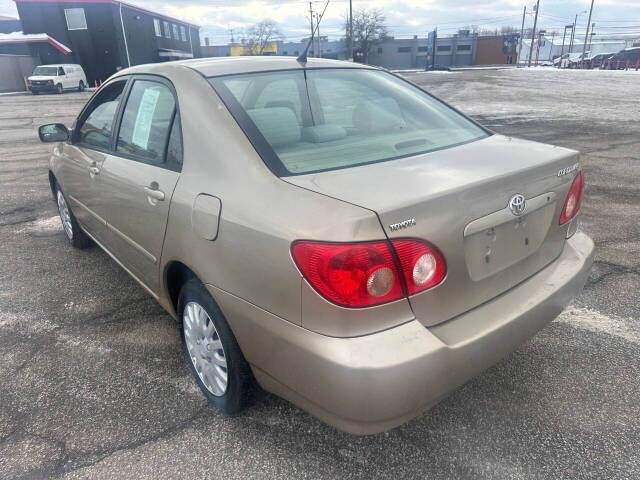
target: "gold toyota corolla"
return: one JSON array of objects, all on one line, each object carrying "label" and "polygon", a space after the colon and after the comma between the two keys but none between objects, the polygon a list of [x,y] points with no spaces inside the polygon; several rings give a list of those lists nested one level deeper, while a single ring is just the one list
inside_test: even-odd
[{"label": "gold toyota corolla", "polygon": [[55,143],[48,174],[67,238],[78,249],[96,242],[180,322],[187,363],[205,396],[223,411],[233,413],[245,407],[253,376],[263,388],[285,398],[328,423],[351,433],[374,433],[402,424],[507,354],[557,316],[583,286],[593,260],[594,244],[577,226],[584,182],[577,151],[494,134],[409,82],[381,69],[337,61],[272,57],[196,59],[134,67],[115,74],[91,98],[69,131],[60,123],[39,127],[40,139]]}]

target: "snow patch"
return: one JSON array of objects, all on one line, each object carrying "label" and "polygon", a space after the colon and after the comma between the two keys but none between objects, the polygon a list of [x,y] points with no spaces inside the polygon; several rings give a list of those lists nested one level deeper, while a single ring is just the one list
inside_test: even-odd
[{"label": "snow patch", "polygon": [[42,218],[26,223],[19,231],[20,233],[24,232],[47,233],[51,233],[58,232],[63,230],[62,223],[59,216],[54,216],[47,218]]},{"label": "snow patch", "polygon": [[582,329],[598,333],[603,333],[618,337],[633,343],[640,345],[640,331],[632,329],[627,322],[632,322],[631,320],[612,317],[607,316],[599,312],[590,309],[574,307],[568,309],[559,316],[557,321]]}]

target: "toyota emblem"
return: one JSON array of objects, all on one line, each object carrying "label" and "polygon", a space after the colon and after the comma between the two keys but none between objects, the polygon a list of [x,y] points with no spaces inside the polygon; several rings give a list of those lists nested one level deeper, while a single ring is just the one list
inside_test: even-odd
[{"label": "toyota emblem", "polygon": [[522,215],[524,213],[526,206],[526,201],[525,197],[521,194],[516,194],[511,197],[508,205],[513,215],[518,216]]}]

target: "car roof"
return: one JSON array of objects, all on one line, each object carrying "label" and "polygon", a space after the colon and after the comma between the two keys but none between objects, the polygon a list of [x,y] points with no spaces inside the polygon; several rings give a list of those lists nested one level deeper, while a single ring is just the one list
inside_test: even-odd
[{"label": "car roof", "polygon": [[80,67],[80,65],[78,64],[65,64],[59,63],[61,64],[51,64],[37,65],[40,67]]},{"label": "car roof", "polygon": [[375,69],[379,68],[351,62],[317,58],[308,58],[307,62],[303,63],[298,62],[296,57],[280,56],[235,56],[233,57],[219,57],[201,58],[136,66],[123,70],[118,73],[162,73],[162,70],[171,66],[179,65],[193,69],[206,77],[234,74],[249,73],[265,71],[284,70],[310,68],[352,68]]}]

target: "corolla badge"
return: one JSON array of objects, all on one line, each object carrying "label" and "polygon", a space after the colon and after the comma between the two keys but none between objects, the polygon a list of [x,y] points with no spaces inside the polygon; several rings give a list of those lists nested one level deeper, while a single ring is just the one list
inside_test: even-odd
[{"label": "corolla badge", "polygon": [[525,197],[521,194],[516,194],[511,197],[508,204],[511,211],[515,216],[519,216],[523,214],[526,208],[526,201]]}]

